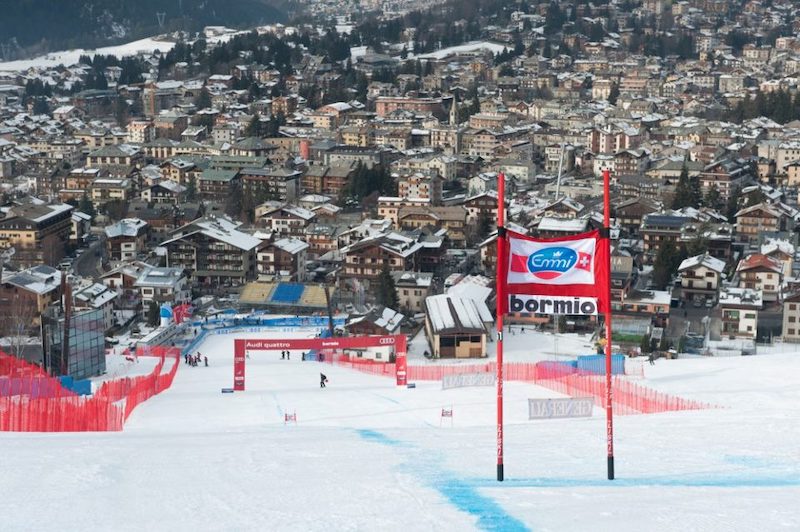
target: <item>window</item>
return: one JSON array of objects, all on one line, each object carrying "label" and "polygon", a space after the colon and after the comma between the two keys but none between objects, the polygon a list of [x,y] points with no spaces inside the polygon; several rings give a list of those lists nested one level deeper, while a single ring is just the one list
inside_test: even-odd
[{"label": "window", "polygon": [[795,323],[796,321],[796,317],[794,316],[789,316],[788,318],[788,322],[791,323]]},{"label": "window", "polygon": [[797,305],[795,304],[789,304],[789,310],[796,310]]},{"label": "window", "polygon": [[795,335],[795,329],[790,329],[792,328],[788,329],[788,334],[791,335]]}]

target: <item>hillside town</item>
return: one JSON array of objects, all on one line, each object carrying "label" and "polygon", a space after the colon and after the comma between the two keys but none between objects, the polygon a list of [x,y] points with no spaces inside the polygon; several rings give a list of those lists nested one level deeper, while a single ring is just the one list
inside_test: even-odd
[{"label": "hillside town", "polygon": [[[587,2],[456,2],[314,2],[302,20],[244,31],[209,26],[200,34],[176,33],[159,37],[165,46],[121,56],[83,54],[74,64],[38,64],[0,72],[0,335],[3,349],[50,366],[59,330],[77,323],[98,332],[97,350],[114,345],[122,335],[152,346],[172,341],[158,330],[163,305],[186,307],[209,316],[228,310],[304,316],[346,315],[341,334],[409,334],[429,358],[481,358],[493,351],[499,173],[505,174],[508,229],[536,237],[560,237],[602,227],[602,172],[611,171],[613,342],[624,354],[751,354],[763,343],[800,342],[800,203],[800,20],[795,2],[747,0],[619,0]],[[600,345],[598,318],[517,314],[507,321],[516,326],[585,334]],[[60,370],[82,377],[101,370],[100,354]]]}]

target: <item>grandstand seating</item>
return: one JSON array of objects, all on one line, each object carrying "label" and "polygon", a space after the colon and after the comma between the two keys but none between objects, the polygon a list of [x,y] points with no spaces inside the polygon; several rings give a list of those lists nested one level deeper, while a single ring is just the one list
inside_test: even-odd
[{"label": "grandstand seating", "polygon": [[270,300],[271,303],[276,304],[283,304],[292,305],[297,303],[300,299],[305,289],[305,286],[301,284],[289,283],[280,283],[272,293]]}]

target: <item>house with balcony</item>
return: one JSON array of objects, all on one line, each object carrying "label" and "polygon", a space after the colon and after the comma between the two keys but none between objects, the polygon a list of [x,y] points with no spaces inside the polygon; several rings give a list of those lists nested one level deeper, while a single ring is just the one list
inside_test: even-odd
[{"label": "house with balcony", "polygon": [[649,214],[644,216],[640,233],[642,237],[644,245],[645,257],[647,260],[652,261],[663,244],[670,243],[677,248],[682,234],[682,227],[686,224],[691,222],[691,218],[666,214],[655,214]]},{"label": "house with balcony", "polygon": [[[62,293],[62,272],[49,266],[43,265],[37,265],[21,271],[11,271],[2,268],[2,279],[0,279],[0,320],[26,318],[31,323],[19,323],[23,327],[27,325],[35,327],[41,323],[41,315],[50,304],[60,300]],[[22,333],[26,331],[18,331]]]},{"label": "house with balcony", "polygon": [[798,214],[797,210],[782,203],[775,203],[761,202],[761,203],[742,209],[736,213],[736,231],[737,237],[741,242],[756,243],[762,234],[774,234],[793,230]]},{"label": "house with balcony", "polygon": [[314,221],[315,213],[307,209],[297,206],[284,204],[279,207],[271,209],[268,208],[263,210],[263,214],[259,216],[259,220],[270,230],[277,235],[299,237],[305,234],[306,228]]},{"label": "house with balcony", "polygon": [[424,247],[416,239],[399,233],[392,232],[368,237],[340,249],[344,259],[344,266],[340,274],[341,279],[355,278],[368,287],[376,282],[383,269],[387,267],[390,271],[418,271],[419,254]]},{"label": "house with balcony", "polygon": [[725,265],[723,261],[713,257],[706,253],[685,259],[678,267],[678,272],[681,276],[681,293],[683,301],[691,301],[696,299],[709,300],[715,300],[720,286]]},{"label": "house with balcony", "polygon": [[723,337],[755,339],[757,334],[758,314],[763,305],[761,291],[748,288],[729,287],[721,289],[719,299],[719,307],[721,311],[722,328],[721,333]]},{"label": "house with balcony", "polygon": [[161,244],[167,251],[167,266],[183,268],[188,271],[196,283],[207,288],[222,286],[240,286],[255,278],[255,250],[261,244],[262,240],[240,230],[241,223],[233,221],[228,217],[210,215],[192,222],[172,231],[170,238]]},{"label": "house with balcony", "polygon": [[94,206],[100,208],[107,203],[114,201],[121,202],[127,202],[132,198],[133,192],[133,184],[131,180],[126,178],[112,178],[99,178],[92,182],[89,191],[90,197]]},{"label": "house with balcony", "polygon": [[266,241],[262,242],[258,247],[256,253],[256,268],[259,280],[273,281],[276,277],[283,281],[304,282],[306,277],[306,267],[309,244],[302,240],[292,237]]},{"label": "house with balcony", "polygon": [[191,301],[191,289],[186,271],[179,267],[147,267],[141,272],[134,285],[139,291],[141,299],[145,306],[153,302],[160,304],[164,303],[177,304]]},{"label": "house with balcony", "polygon": [[419,313],[424,312],[424,301],[430,295],[433,273],[420,272],[396,271],[391,273],[394,282],[398,297],[400,308],[405,309],[413,313]]},{"label": "house with balcony", "polygon": [[136,259],[139,254],[144,252],[150,231],[149,223],[137,218],[126,218],[109,226],[105,227],[104,231],[106,236],[106,249],[109,259],[113,261],[128,261]]},{"label": "house with balcony", "polygon": [[65,253],[65,245],[69,240],[72,227],[72,217],[73,207],[67,204],[55,204],[49,205],[39,201],[27,203],[16,203],[9,207],[0,210],[0,249],[14,248],[16,252],[11,261],[16,266],[26,267],[42,264],[54,266],[62,259]]},{"label": "house with balcony", "polygon": [[402,229],[413,230],[428,226],[446,229],[446,236],[455,246],[463,246],[466,240],[466,226],[467,210],[460,206],[452,207],[402,207],[398,213],[398,224]]},{"label": "house with balcony", "polygon": [[783,276],[783,264],[778,260],[759,253],[747,255],[739,263],[736,270],[739,287],[759,291],[763,302],[777,302],[781,299]]},{"label": "house with balcony", "polygon": [[793,271],[795,252],[796,248],[790,241],[783,239],[774,239],[768,238],[761,246],[761,254],[777,260],[783,265],[783,278],[786,279],[792,277]]}]

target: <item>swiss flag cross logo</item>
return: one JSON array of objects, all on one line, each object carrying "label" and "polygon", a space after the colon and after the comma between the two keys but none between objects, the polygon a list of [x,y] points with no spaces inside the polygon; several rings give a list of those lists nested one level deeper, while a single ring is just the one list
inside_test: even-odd
[{"label": "swiss flag cross logo", "polygon": [[575,268],[587,271],[591,271],[592,261],[592,257],[589,253],[578,252],[578,259],[576,265],[575,263]]}]

